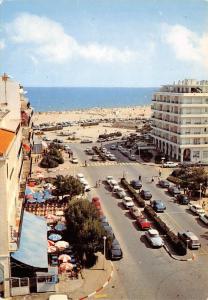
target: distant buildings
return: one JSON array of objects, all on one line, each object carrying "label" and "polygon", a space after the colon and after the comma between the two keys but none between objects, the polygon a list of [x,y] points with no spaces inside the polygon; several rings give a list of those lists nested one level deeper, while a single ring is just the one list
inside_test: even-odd
[{"label": "distant buildings", "polygon": [[152,104],[152,136],[157,149],[170,157],[178,160],[182,162],[208,162],[208,81],[198,81],[190,79],[186,79],[177,83],[168,85],[164,85],[160,90],[153,95]]},{"label": "distant buildings", "polygon": [[0,242],[0,290],[4,292],[4,297],[10,297],[10,253],[17,250],[20,236],[22,215],[23,211],[24,192],[26,184],[26,179],[30,172],[31,164],[31,150],[33,133],[31,128],[33,111],[25,97],[23,88],[16,82],[12,80],[5,74],[0,77]]}]

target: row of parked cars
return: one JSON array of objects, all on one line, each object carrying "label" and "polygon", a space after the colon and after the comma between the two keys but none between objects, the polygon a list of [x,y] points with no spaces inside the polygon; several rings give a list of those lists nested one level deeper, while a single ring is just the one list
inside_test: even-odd
[{"label": "row of parked cars", "polygon": [[[93,197],[92,200],[93,205],[95,206],[99,213],[100,221],[102,225],[106,232],[107,237],[110,237],[111,239],[110,247],[107,247],[107,254],[106,252],[107,257],[111,259],[112,260],[118,260],[122,258],[123,257],[123,253],[119,243],[115,236],[114,232],[107,219],[102,210],[101,203],[101,201],[99,197]],[[108,239],[107,242],[108,244]]]},{"label": "row of parked cars", "polygon": [[117,147],[119,148],[118,149],[124,156],[128,157],[128,159],[132,161],[136,161],[136,157],[132,152],[132,150],[128,150],[121,146],[121,145]]},{"label": "row of parked cars", "polygon": [[77,179],[79,180],[83,187],[84,191],[84,192],[88,192],[92,189],[91,188],[88,182],[85,178],[83,174],[82,173],[78,173],[77,175]]},{"label": "row of parked cars", "polygon": [[[157,230],[151,228],[152,226],[151,222],[147,219],[143,213],[138,207],[134,205],[133,199],[127,195],[125,190],[119,186],[117,181],[111,176],[107,176],[106,181],[110,188],[111,188],[112,192],[115,192],[118,196],[118,197],[122,199],[122,202],[125,208],[129,210],[129,214],[135,219],[136,224],[141,230],[145,230],[145,236],[149,242],[153,247],[162,247],[164,243]],[[138,186],[138,185],[134,183],[137,181],[132,181],[132,186]]]}]

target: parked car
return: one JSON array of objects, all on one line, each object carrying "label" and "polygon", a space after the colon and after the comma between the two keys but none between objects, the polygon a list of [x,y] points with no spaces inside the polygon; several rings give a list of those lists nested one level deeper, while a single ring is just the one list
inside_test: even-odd
[{"label": "parked car", "polygon": [[164,203],[160,200],[153,200],[152,202],[151,200],[151,205],[153,209],[157,212],[164,212],[166,209],[166,207]]},{"label": "parked car", "polygon": [[139,208],[135,206],[134,206],[130,208],[129,211],[129,212],[133,218],[137,219],[137,218],[142,216],[142,214]]},{"label": "parked car", "polygon": [[92,203],[96,205],[96,203],[99,203],[100,205],[101,201],[100,198],[96,196],[92,198]]},{"label": "parked car", "polygon": [[201,205],[197,204],[192,204],[191,202],[189,205],[189,209],[194,213],[198,215],[203,214],[205,214],[205,210],[203,209]]},{"label": "parked car", "polygon": [[119,241],[118,243],[117,239],[114,239],[112,242],[111,248],[109,250],[109,255],[112,261],[113,260],[118,260],[122,258],[123,257],[123,253],[120,246]]},{"label": "parked car", "polygon": [[109,185],[110,183],[113,179],[113,176],[110,176],[110,175],[106,177],[106,181]]},{"label": "parked car", "polygon": [[157,230],[153,229],[149,229],[149,230],[145,232],[145,236],[150,244],[154,247],[157,247],[158,248],[163,246],[164,245],[164,241],[162,239],[159,235],[159,232]]},{"label": "parked car", "polygon": [[127,195],[124,189],[120,187],[118,187],[120,188],[116,190],[116,195],[117,193],[118,197],[122,199],[123,198],[127,196]]},{"label": "parked car", "polygon": [[68,300],[68,296],[63,294],[57,294],[55,295],[51,295],[49,296],[49,300]]},{"label": "parked car", "polygon": [[81,143],[92,143],[93,141],[89,139],[85,139],[81,140]]},{"label": "parked car", "polygon": [[176,162],[168,161],[164,163],[163,166],[164,167],[177,167],[178,165],[178,163]]},{"label": "parked car", "polygon": [[116,150],[116,145],[112,144],[110,147],[111,150]]},{"label": "parked car", "polygon": [[171,195],[175,197],[176,195],[180,194],[180,191],[177,187],[173,186],[169,186],[168,191]]},{"label": "parked car", "polygon": [[129,160],[134,161],[136,161],[136,156],[132,154],[131,154],[128,156]]},{"label": "parked car", "polygon": [[178,194],[176,197],[177,200],[179,204],[185,205],[189,204],[190,200],[191,199],[187,198],[189,197],[183,194]]},{"label": "parked car", "polygon": [[99,155],[93,155],[91,159],[93,161],[99,161],[100,160]]},{"label": "parked car", "polygon": [[83,179],[84,179],[84,175],[82,173],[78,173],[77,175],[77,179],[80,179],[78,180]]},{"label": "parked car", "polygon": [[93,155],[92,156],[94,155],[94,151],[91,149],[87,150],[86,149],[86,153],[89,155]]},{"label": "parked car", "polygon": [[186,245],[188,247],[191,249],[197,249],[201,247],[201,244],[198,238],[195,234],[190,231],[186,231],[182,232],[178,232],[178,236]]},{"label": "parked car", "polygon": [[108,159],[111,161],[116,161],[117,160],[115,156],[112,154],[108,156]]},{"label": "parked car", "polygon": [[160,187],[165,188],[169,188],[170,185],[168,181],[166,180],[160,180],[159,183]]},{"label": "parked car", "polygon": [[78,164],[78,159],[75,157],[74,156],[71,160],[72,163],[74,164]]},{"label": "parked car", "polygon": [[118,186],[118,182],[116,180],[112,179],[109,183],[110,186],[112,190],[113,190],[115,186]]},{"label": "parked car", "polygon": [[199,217],[200,220],[207,225],[208,225],[208,214],[200,214]]},{"label": "parked car", "polygon": [[126,196],[126,198],[125,196],[122,200],[124,206],[128,209],[129,209],[129,208],[134,206],[134,204],[131,197]]},{"label": "parked car", "polygon": [[103,224],[103,228],[104,228],[107,234],[107,236],[109,236],[113,238],[114,236],[114,235],[112,227],[108,224]]},{"label": "parked car", "polygon": [[152,198],[152,194],[148,191],[146,190],[142,190],[140,193],[141,197],[145,200],[150,200]]},{"label": "parked car", "polygon": [[139,189],[143,186],[142,185],[141,181],[137,180],[132,180],[130,183],[133,188],[135,189]]},{"label": "parked car", "polygon": [[147,230],[151,228],[151,223],[144,217],[138,217],[136,221],[137,225],[143,230]]}]

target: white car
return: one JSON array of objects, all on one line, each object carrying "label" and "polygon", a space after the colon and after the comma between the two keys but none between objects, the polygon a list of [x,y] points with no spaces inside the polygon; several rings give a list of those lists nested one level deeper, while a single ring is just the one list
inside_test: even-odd
[{"label": "white car", "polygon": [[127,195],[123,188],[119,187],[119,189],[117,189],[116,193],[118,196],[118,197],[122,199],[123,198],[127,196]]},{"label": "white car", "polygon": [[85,185],[84,186],[84,192],[89,192],[91,189],[89,185],[87,184]]},{"label": "white car", "polygon": [[208,214],[200,214],[199,217],[200,220],[207,225],[208,225]]},{"label": "white car", "polygon": [[114,180],[110,180],[109,184],[113,191],[115,185],[116,187],[118,184],[118,182],[117,181],[113,179]]},{"label": "white car", "polygon": [[176,167],[179,165],[177,164],[179,163],[175,162],[168,161],[164,163],[163,166],[164,167]]},{"label": "white car", "polygon": [[116,161],[116,157],[115,156],[111,154],[111,155],[108,156],[108,159],[111,161]]},{"label": "white car", "polygon": [[108,176],[106,177],[106,181],[109,185],[111,183],[109,182],[113,180],[113,176]]},{"label": "white car", "polygon": [[93,155],[92,157],[92,161],[99,161],[99,156],[97,155]]},{"label": "white car", "polygon": [[51,295],[49,296],[49,300],[68,300],[68,296],[66,295],[61,294],[57,294],[55,295]]},{"label": "white car", "polygon": [[84,179],[84,175],[82,173],[78,173],[77,175],[77,179],[80,179],[78,180],[83,179]]},{"label": "white car", "polygon": [[205,214],[205,210],[203,209],[201,205],[195,204],[189,204],[189,209],[194,213],[198,215]]},{"label": "white car", "polygon": [[78,164],[78,159],[74,157],[73,157],[71,161],[73,164]]},{"label": "white car", "polygon": [[131,197],[126,196],[126,198],[125,196],[122,200],[124,206],[128,209],[129,209],[129,208],[134,206],[134,204]]},{"label": "white car", "polygon": [[149,242],[153,247],[158,247],[158,248],[163,246],[164,245],[164,241],[162,239],[159,235],[159,232],[157,230],[153,229],[150,229],[145,232],[145,236]]}]

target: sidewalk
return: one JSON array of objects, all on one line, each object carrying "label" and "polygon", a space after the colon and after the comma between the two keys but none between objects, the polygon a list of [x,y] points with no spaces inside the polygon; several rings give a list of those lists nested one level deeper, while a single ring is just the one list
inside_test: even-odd
[{"label": "sidewalk", "polygon": [[[98,259],[96,264],[90,269],[86,269],[82,270],[82,275],[79,275],[79,279],[69,279],[66,275],[62,275],[59,277],[60,281],[56,286],[56,293],[58,294],[63,294],[68,295],[69,300],[79,300],[87,298],[88,295],[93,296],[97,292],[101,291],[108,283],[113,275],[113,266],[110,260],[103,260],[104,258],[101,253],[97,253]],[[29,295],[12,297],[13,300],[34,300],[32,299],[41,300],[48,300],[50,295],[55,294],[55,293],[40,293],[36,294],[31,294]],[[102,269],[104,265],[105,270]]]}]

